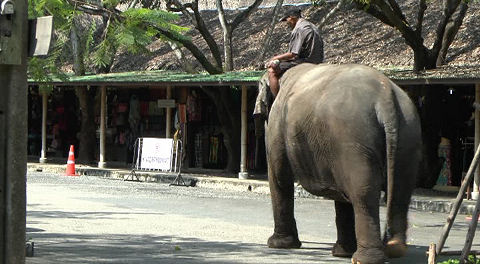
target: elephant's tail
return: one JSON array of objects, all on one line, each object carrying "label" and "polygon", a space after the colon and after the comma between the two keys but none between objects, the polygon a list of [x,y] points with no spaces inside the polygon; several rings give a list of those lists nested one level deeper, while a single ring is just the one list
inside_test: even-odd
[{"label": "elephant's tail", "polygon": [[380,103],[381,109],[377,109],[377,113],[380,113],[379,119],[380,119],[384,129],[385,134],[386,158],[386,166],[387,182],[386,195],[387,217],[385,235],[387,235],[389,226],[391,226],[393,214],[392,210],[394,195],[394,186],[399,183],[395,183],[395,168],[395,164],[398,142],[399,127],[398,114],[401,110],[393,89],[394,84],[389,79],[382,81],[385,89],[383,90],[385,93]]}]

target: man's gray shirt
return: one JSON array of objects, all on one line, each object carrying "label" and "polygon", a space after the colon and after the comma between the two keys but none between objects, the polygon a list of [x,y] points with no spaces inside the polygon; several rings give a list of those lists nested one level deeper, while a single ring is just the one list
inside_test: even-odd
[{"label": "man's gray shirt", "polygon": [[313,63],[317,64],[323,62],[324,56],[323,45],[323,41],[320,35],[318,28],[312,23],[302,18],[300,18],[291,33],[289,45],[289,52],[293,53],[298,55],[299,62],[306,62]]}]

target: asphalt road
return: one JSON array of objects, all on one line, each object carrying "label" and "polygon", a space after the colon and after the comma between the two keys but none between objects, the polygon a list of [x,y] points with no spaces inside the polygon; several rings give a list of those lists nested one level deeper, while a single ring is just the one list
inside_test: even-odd
[{"label": "asphalt road", "polygon": [[[273,231],[273,221],[269,195],[247,192],[241,192],[225,189],[214,189],[194,187],[176,187],[165,184],[130,182],[86,176],[74,177],[30,172],[27,181],[27,237],[35,243],[35,256],[27,259],[27,263],[224,263],[350,263],[350,259],[332,258],[329,252],[335,240],[334,209],[332,201],[320,199],[298,198],[295,205],[296,217],[302,248],[295,250],[268,249],[266,241]],[[410,211],[409,251],[406,257],[389,261],[392,263],[427,263],[426,251],[430,242],[437,242],[447,214]],[[446,244],[446,250],[462,250],[469,223],[463,214],[457,218]],[[476,238],[473,249],[480,248]],[[383,219],[385,207],[380,211]]]}]

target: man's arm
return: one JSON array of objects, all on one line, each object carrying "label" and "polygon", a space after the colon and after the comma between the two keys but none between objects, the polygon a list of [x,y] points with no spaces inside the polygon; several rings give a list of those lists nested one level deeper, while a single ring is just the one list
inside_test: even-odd
[{"label": "man's arm", "polygon": [[292,60],[297,58],[297,54],[290,52],[288,52],[283,54],[277,55],[271,58],[270,61],[276,60],[285,61]]}]

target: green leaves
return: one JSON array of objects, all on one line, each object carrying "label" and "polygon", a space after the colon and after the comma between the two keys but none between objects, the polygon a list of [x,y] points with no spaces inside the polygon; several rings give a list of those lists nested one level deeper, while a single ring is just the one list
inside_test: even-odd
[{"label": "green leaves", "polygon": [[183,37],[183,33],[189,29],[171,23],[171,21],[178,19],[178,15],[161,10],[153,10],[141,8],[129,9],[122,13],[120,18],[112,18],[106,29],[103,39],[94,53],[93,64],[98,67],[106,67],[112,62],[116,51],[123,50],[132,54],[145,53],[150,51],[146,48],[151,42],[155,40],[155,36],[161,35],[160,29],[166,30],[179,37]]},{"label": "green leaves", "polygon": [[[480,264],[480,260],[475,257],[477,256],[473,255],[469,255],[466,263],[469,264]],[[450,260],[440,262],[437,264],[459,264],[460,262],[459,260],[455,259],[448,259]]]},{"label": "green leaves", "polygon": [[34,58],[30,60],[29,69],[30,77],[36,80],[43,80],[50,74],[58,75],[63,64],[69,64],[75,60],[78,64],[78,57],[73,56],[72,47],[71,32],[75,25],[78,38],[77,46],[81,48],[80,58],[82,64],[90,66],[89,72],[102,68],[108,69],[113,64],[114,58],[119,52],[127,52],[132,54],[149,52],[147,46],[166,32],[177,39],[186,38],[183,34],[189,29],[172,23],[180,17],[176,14],[161,10],[154,10],[142,8],[126,10],[122,12],[115,8],[120,4],[126,4],[119,0],[104,0],[100,2],[91,0],[76,1],[70,0],[29,0],[29,17],[31,18],[48,15],[54,16],[54,44],[47,58]]}]

